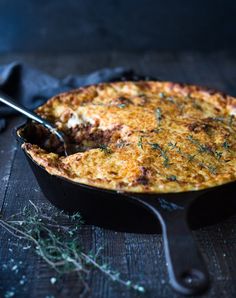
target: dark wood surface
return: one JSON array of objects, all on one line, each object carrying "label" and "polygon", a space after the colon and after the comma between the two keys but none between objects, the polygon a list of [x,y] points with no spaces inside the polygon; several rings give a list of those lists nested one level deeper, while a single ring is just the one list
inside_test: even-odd
[{"label": "dark wood surface", "polygon": [[[130,67],[141,73],[157,76],[162,79],[206,85],[236,95],[236,56],[228,53],[213,53],[209,54],[187,53],[178,54],[149,52],[141,54],[123,53],[113,53],[51,56],[45,55],[0,55],[0,65],[14,60],[23,61],[61,78],[70,73],[86,73],[102,67],[109,67],[121,65]],[[104,250],[101,254],[101,260],[110,263],[112,267],[119,270],[123,278],[132,280],[143,285],[148,290],[143,297],[165,298],[181,296],[174,293],[168,284],[168,279],[161,235],[137,234],[116,232],[92,226],[84,225],[81,231],[81,236],[84,246],[89,250],[103,246]],[[54,274],[41,259],[32,252],[22,249],[18,240],[12,240],[8,233],[0,229],[0,297],[4,297],[6,291],[15,291],[15,297],[46,297],[52,295],[56,297],[79,297],[83,287],[74,280],[67,279],[64,283],[52,285],[49,280]],[[38,205],[43,204],[50,205],[43,196],[31,171],[11,132],[13,128],[21,119],[12,117],[8,123],[8,129],[0,135],[0,205],[1,213],[5,216],[16,213],[29,204],[29,198]],[[201,297],[236,297],[236,215],[215,224],[193,232],[206,262],[212,280],[211,289]],[[103,276],[96,272],[92,272],[88,282],[91,289],[90,296],[103,298],[108,297],[116,298],[125,297],[137,297],[135,293],[110,282]],[[23,274],[27,279],[24,285],[19,284]],[[19,272],[12,270],[14,264],[18,264]]]}]

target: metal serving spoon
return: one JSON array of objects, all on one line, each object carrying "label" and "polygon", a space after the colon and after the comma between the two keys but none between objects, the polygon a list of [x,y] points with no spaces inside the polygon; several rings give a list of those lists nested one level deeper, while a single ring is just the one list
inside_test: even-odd
[{"label": "metal serving spoon", "polygon": [[14,101],[7,95],[1,92],[0,93],[0,102],[1,102],[9,106],[15,110],[26,116],[44,127],[51,133],[56,137],[63,146],[65,156],[67,156],[73,153],[70,147],[70,145],[66,137],[63,132],[56,130],[58,129],[54,126],[52,124],[35,113],[22,106],[18,104]]}]

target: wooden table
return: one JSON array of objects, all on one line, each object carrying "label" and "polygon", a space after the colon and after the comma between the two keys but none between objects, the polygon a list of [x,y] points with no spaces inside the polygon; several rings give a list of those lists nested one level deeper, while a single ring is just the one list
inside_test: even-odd
[{"label": "wooden table", "polygon": [[[135,54],[131,53],[113,53],[57,55],[29,54],[22,55],[0,55],[0,65],[15,60],[24,61],[55,76],[62,77],[70,73],[86,73],[103,67],[124,66],[130,67],[141,73],[156,76],[162,79],[200,84],[220,89],[236,96],[236,56],[226,52],[205,54],[193,53],[164,53],[148,52]],[[118,269],[125,279],[130,279],[145,286],[147,290],[145,297],[162,298],[181,297],[172,291],[168,283],[168,279],[161,235],[124,233],[107,230],[93,226],[84,225],[81,231],[81,237],[85,247],[89,250],[104,247],[101,257],[102,262],[108,262],[114,268]],[[22,249],[18,241],[11,237],[1,229],[0,234],[1,243],[0,252],[1,267],[0,272],[0,298],[10,291],[15,293],[15,297],[25,297],[38,298],[50,296],[59,297],[78,297],[82,290],[81,284],[69,279],[62,284],[51,285],[50,278],[55,274],[39,257],[32,252]],[[12,118],[6,131],[0,135],[0,208],[4,217],[20,211],[25,206],[29,205],[29,198],[38,205],[43,204],[50,205],[45,199],[11,132],[13,127],[21,120],[17,118]],[[212,281],[211,289],[203,297],[236,297],[236,215],[217,224],[194,231],[194,235],[199,245],[206,262]],[[135,293],[110,282],[102,275],[92,271],[88,283],[91,290],[89,297],[110,297],[114,298],[127,297],[136,297]],[[27,279],[23,286],[20,283],[23,274]],[[13,270],[14,264],[18,265],[18,270]]]}]

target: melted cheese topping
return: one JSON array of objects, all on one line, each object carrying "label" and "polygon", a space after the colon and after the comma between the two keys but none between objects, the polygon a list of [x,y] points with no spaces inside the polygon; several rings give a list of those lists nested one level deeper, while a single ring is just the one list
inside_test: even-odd
[{"label": "melted cheese topping", "polygon": [[50,174],[64,177],[73,181],[108,189],[131,192],[178,192],[203,189],[236,180],[236,118],[236,99],[218,92],[198,87],[165,82],[118,82],[94,85],[56,96],[37,109],[37,113],[53,123],[70,137],[72,142],[77,144],[82,151],[66,157],[61,157],[54,153],[50,153],[35,145],[26,144],[22,145],[34,161],[45,168]]}]

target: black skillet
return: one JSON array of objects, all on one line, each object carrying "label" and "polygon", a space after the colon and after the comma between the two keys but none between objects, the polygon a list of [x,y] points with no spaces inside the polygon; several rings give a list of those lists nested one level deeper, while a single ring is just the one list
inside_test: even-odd
[{"label": "black skillet", "polygon": [[[209,217],[214,213],[215,203],[226,199],[233,201],[235,189],[235,183],[230,183],[220,186],[199,191],[176,193],[154,194],[120,193],[73,182],[67,179],[47,173],[45,169],[32,160],[30,156],[24,151],[28,161],[46,198],[57,207],[69,212],[80,212],[86,223],[93,224],[108,228],[115,229],[120,225],[122,230],[132,230],[134,225],[142,228],[150,218],[143,207],[152,212],[155,218],[160,222],[163,235],[165,253],[170,282],[171,286],[178,292],[186,295],[197,294],[203,292],[209,287],[209,278],[207,270],[202,257],[194,240],[191,231],[188,226],[187,216],[190,208],[198,197],[202,202],[208,202],[207,212],[209,212]],[[32,131],[32,123],[29,121],[16,129],[16,133],[17,139],[21,144],[26,141],[32,143],[37,143],[38,139]],[[154,221],[152,221],[150,225],[153,227]],[[207,204],[203,203],[203,209]],[[156,226],[159,226],[156,220]]]}]

